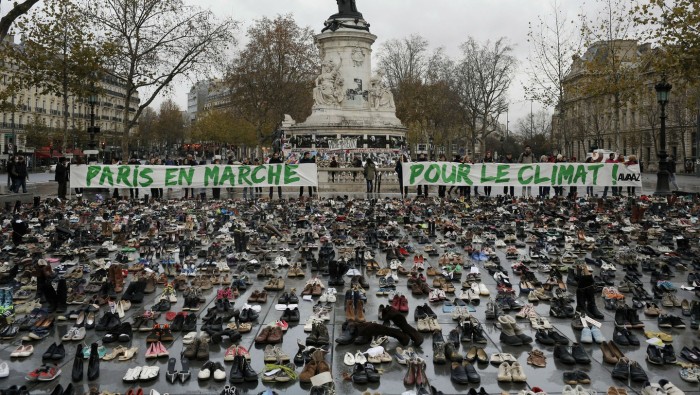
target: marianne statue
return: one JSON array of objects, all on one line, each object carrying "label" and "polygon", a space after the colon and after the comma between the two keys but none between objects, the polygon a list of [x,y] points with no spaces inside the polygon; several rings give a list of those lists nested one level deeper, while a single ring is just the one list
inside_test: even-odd
[{"label": "marianne statue", "polygon": [[332,16],[328,19],[343,18],[355,18],[362,19],[363,17],[361,13],[357,9],[355,0],[336,0],[338,5],[338,13]]}]

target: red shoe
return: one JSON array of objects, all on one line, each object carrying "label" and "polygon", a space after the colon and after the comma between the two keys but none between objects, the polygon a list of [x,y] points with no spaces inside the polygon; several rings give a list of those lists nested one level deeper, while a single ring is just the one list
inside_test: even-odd
[{"label": "red shoe", "polygon": [[398,310],[403,313],[408,313],[409,311],[408,301],[406,297],[403,295],[401,295],[399,299],[399,306]]},{"label": "red shoe", "polygon": [[51,381],[53,380],[61,374],[61,370],[56,366],[51,366],[44,369],[43,369],[39,372],[38,379],[40,381]]},{"label": "red shoe", "polygon": [[391,305],[395,310],[400,311],[401,298],[399,295],[395,295],[393,299],[391,301]]}]

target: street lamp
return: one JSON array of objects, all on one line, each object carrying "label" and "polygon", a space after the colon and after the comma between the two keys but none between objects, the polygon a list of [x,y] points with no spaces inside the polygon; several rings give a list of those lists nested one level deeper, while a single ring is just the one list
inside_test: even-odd
[{"label": "street lamp", "polygon": [[662,74],[662,81],[655,85],[655,88],[658,102],[661,107],[661,113],[660,117],[661,121],[660,128],[660,147],[658,155],[659,159],[656,190],[655,189],[654,195],[661,196],[666,196],[671,194],[669,183],[669,177],[666,147],[666,117],[665,108],[669,100],[669,93],[673,86],[666,81],[666,76]]},{"label": "street lamp", "polygon": [[433,161],[434,159],[434,145],[433,147],[434,140],[433,136],[429,136],[429,145],[428,149],[429,161]]},{"label": "street lamp", "polygon": [[90,138],[89,145],[90,150],[96,150],[96,145],[94,140],[95,138],[95,134],[98,134],[100,132],[100,128],[95,126],[95,106],[98,102],[98,99],[94,82],[91,82],[90,87],[90,94],[88,97],[88,103],[90,106],[91,113],[90,114],[90,126],[88,129],[88,133]]}]

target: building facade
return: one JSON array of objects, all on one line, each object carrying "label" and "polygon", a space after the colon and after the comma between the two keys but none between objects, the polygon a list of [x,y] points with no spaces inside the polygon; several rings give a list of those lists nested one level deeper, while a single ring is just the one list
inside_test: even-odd
[{"label": "building facade", "polygon": [[[31,153],[36,147],[27,147],[26,134],[33,126],[52,135],[63,130],[64,118],[63,99],[54,95],[41,93],[41,87],[26,87],[6,99],[11,108],[0,112],[0,133],[3,137],[0,141],[0,151],[4,154],[11,152]],[[99,144],[116,145],[122,137],[126,91],[124,81],[112,76],[104,76],[97,87],[98,95],[94,109],[96,126],[100,127],[101,133],[94,138]],[[58,149],[87,149],[87,141],[84,141],[87,128],[90,124],[91,109],[87,98],[70,96],[68,108],[68,134],[66,139],[67,147],[53,146]],[[21,72],[11,65],[0,61],[0,92],[6,89],[14,78],[21,78]],[[135,114],[140,101],[138,95],[131,100],[130,112]],[[56,142],[62,145],[63,137]],[[8,40],[15,40],[10,35]]]},{"label": "building facade", "polygon": [[[554,142],[561,152],[571,157],[583,158],[594,149],[612,150],[626,156],[635,155],[646,171],[655,171],[657,167],[660,126],[660,110],[654,87],[663,77],[654,68],[651,60],[659,53],[648,44],[640,44],[635,40],[617,40],[593,44],[582,57],[573,57],[571,71],[563,81],[564,100],[557,108],[552,118],[553,136]],[[685,170],[684,162],[697,157],[697,139],[698,117],[697,88],[683,81],[669,79],[673,85],[666,111],[667,115],[666,142],[667,152],[676,159],[678,173]],[[617,72],[603,76],[606,64],[615,64]]]}]

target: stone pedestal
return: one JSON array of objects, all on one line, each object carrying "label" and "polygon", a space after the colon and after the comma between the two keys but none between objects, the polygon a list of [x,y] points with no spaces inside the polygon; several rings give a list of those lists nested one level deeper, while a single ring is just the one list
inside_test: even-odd
[{"label": "stone pedestal", "polygon": [[335,18],[325,22],[328,30],[315,37],[320,51],[322,66],[321,74],[317,77],[314,92],[314,104],[311,115],[303,122],[296,124],[287,120],[284,125],[287,141],[291,143],[291,149],[299,151],[306,150],[328,151],[399,152],[406,146],[406,128],[396,116],[393,97],[380,72],[373,74],[371,61],[372,45],[377,37],[368,31],[368,23],[363,19]]}]

